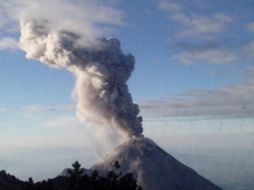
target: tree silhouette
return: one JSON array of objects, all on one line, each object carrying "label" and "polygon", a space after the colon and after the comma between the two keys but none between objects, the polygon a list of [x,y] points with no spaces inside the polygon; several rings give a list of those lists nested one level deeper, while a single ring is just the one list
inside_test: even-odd
[{"label": "tree silhouette", "polygon": [[[105,176],[100,176],[98,171],[95,170],[88,173],[91,173],[88,175],[85,174],[85,169],[83,169],[78,161],[76,161],[72,164],[72,168],[67,170],[67,176],[59,176],[55,178],[35,183],[31,177],[27,182],[25,182],[19,180],[13,176],[11,176],[5,172],[0,172],[0,190],[142,190],[142,188],[138,186],[136,180],[131,173],[123,174],[121,170],[120,162],[116,161],[113,164],[113,170],[108,172]],[[1,183],[1,177],[5,181],[10,181],[7,183]]]},{"label": "tree silhouette", "polygon": [[68,169],[68,171],[67,171],[70,176],[70,186],[71,190],[78,190],[80,187],[80,183],[84,169],[82,168],[81,167],[80,163],[77,161],[75,161],[72,165],[73,169]]}]

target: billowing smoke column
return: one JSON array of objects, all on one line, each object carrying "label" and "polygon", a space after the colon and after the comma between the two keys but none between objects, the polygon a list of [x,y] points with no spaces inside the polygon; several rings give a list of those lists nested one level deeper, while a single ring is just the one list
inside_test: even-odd
[{"label": "billowing smoke column", "polygon": [[60,31],[49,29],[46,21],[30,21],[21,21],[21,36],[20,41],[21,47],[26,53],[27,58],[31,59],[35,59],[52,67],[59,68],[63,68],[74,74],[76,78],[76,82],[74,91],[77,102],[77,115],[81,120],[98,125],[109,125],[119,129],[129,136],[138,136],[142,134],[142,119],[139,115],[139,108],[133,102],[126,83],[130,76],[134,68],[135,61],[133,55],[125,55],[120,48],[120,42],[116,39],[100,39],[95,42],[93,46],[81,46],[81,39],[79,35],[66,31]]}]

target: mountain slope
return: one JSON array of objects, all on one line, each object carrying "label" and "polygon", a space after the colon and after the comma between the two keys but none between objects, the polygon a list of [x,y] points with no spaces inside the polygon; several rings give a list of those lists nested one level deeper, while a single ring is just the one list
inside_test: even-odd
[{"label": "mountain slope", "polygon": [[106,157],[104,161],[95,165],[92,168],[104,173],[114,168],[113,164],[116,160],[120,162],[121,166],[121,170],[124,172],[132,172],[137,179],[138,180],[138,184],[142,186],[144,190],[222,190],[220,188],[198,174],[193,170],[178,161],[159,147],[151,140],[143,137],[138,137],[140,138],[132,139],[124,144],[119,146],[113,153]]}]

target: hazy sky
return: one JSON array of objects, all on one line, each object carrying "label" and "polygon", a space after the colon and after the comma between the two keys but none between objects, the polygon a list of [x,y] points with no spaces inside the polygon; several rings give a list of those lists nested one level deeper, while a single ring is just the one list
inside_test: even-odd
[{"label": "hazy sky", "polygon": [[[141,110],[144,120],[144,133],[153,139],[169,151],[184,153],[207,153],[213,150],[229,150],[234,153],[241,154],[241,150],[253,152],[254,142],[253,118],[254,114],[254,71],[253,63],[254,47],[254,1],[250,0],[215,0],[211,1],[197,0],[148,0],[129,1],[125,0],[109,0],[106,5],[108,9],[103,14],[105,22],[96,27],[103,31],[106,36],[116,37],[121,41],[122,47],[126,53],[132,53],[136,59],[136,68],[128,84],[135,102],[141,106]],[[54,175],[54,173],[76,158],[89,165],[93,164],[95,158],[99,160],[98,152],[94,151],[94,144],[97,132],[85,125],[79,123],[75,117],[75,102],[71,96],[75,78],[69,73],[63,70],[50,69],[46,66],[35,61],[27,60],[24,53],[18,47],[19,34],[18,15],[22,8],[18,5],[21,1],[8,0],[0,2],[0,134],[0,149],[3,153],[0,157],[0,169],[7,169],[24,177],[31,175],[41,176]],[[58,1],[48,9],[60,11],[56,19],[64,23],[68,21],[68,14],[61,18],[65,13],[55,7]],[[33,169],[40,165],[58,165],[49,172]],[[75,10],[78,3],[87,1],[69,0],[70,10]],[[82,12],[69,16],[82,24]],[[99,15],[98,11],[91,11],[84,19],[90,19]],[[103,1],[94,2],[92,7],[101,6]],[[102,148],[99,152],[110,149],[110,143]],[[26,174],[22,173],[21,167],[28,167]],[[24,158],[23,166],[16,158],[20,159]],[[81,4],[80,9],[85,8],[87,3]],[[30,163],[34,155],[37,161]],[[241,158],[248,163],[247,156]],[[46,158],[52,155],[52,160]],[[33,1],[25,0],[28,4]]]}]

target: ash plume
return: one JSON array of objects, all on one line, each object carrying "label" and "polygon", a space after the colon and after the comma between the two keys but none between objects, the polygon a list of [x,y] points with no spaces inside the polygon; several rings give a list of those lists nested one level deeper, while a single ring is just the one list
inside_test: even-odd
[{"label": "ash plume", "polygon": [[133,101],[128,89],[127,81],[134,69],[135,61],[133,56],[129,54],[127,55],[122,52],[119,40],[112,38],[98,38],[88,44],[82,44],[84,37],[71,31],[55,29],[49,25],[48,20],[32,19],[21,19],[20,24],[21,29],[20,46],[26,53],[26,58],[38,60],[51,67],[66,69],[74,75],[76,79],[74,93],[77,103],[77,116],[83,121],[91,123],[100,126],[109,125],[114,128],[119,129],[129,136],[140,136],[142,133],[142,119],[139,115],[139,108]]}]

